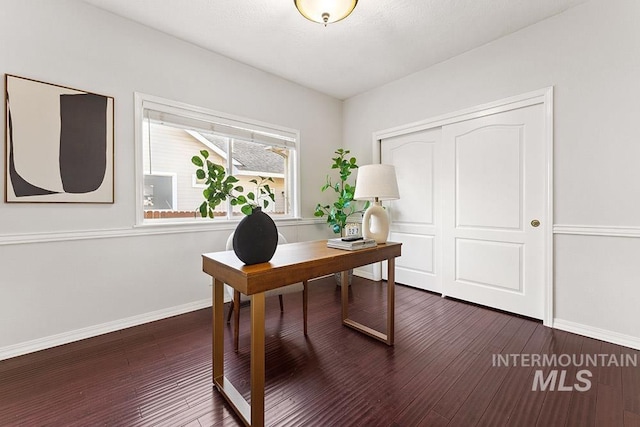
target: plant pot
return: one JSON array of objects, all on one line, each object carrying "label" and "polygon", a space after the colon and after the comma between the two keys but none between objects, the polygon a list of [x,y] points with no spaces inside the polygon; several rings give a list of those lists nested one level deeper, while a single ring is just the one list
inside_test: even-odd
[{"label": "plant pot", "polygon": [[274,255],[278,241],[278,235],[277,228],[273,220],[258,207],[253,209],[252,214],[247,216],[241,220],[236,229],[233,238],[233,248],[236,255],[243,262],[248,265],[261,263],[269,261]]}]

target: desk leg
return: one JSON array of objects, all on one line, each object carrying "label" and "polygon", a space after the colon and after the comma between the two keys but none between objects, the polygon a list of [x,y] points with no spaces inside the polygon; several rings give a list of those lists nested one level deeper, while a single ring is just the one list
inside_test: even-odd
[{"label": "desk leg", "polygon": [[386,324],[387,330],[385,334],[349,318],[348,311],[348,281],[347,272],[341,272],[342,290],[342,321],[344,325],[352,328],[381,341],[390,346],[394,344],[394,329],[395,307],[395,259],[391,257],[388,261],[387,301],[387,317]]},{"label": "desk leg", "polygon": [[212,353],[213,377],[214,383],[219,382],[222,380],[224,373],[224,340],[223,315],[224,283],[214,278],[213,281],[213,330],[212,345],[213,349]]},{"label": "desk leg", "polygon": [[251,357],[250,361],[251,381],[251,426],[256,427],[260,427],[264,426],[264,412],[265,408],[264,404],[265,386],[265,327],[264,323],[265,313],[265,297],[264,293],[258,293],[251,296]]},{"label": "desk leg", "polygon": [[251,390],[251,404],[247,402],[228,379],[224,377],[224,327],[223,304],[224,283],[214,278],[213,283],[213,364],[213,382],[222,395],[242,419],[245,425],[256,427],[264,427],[264,399],[265,377],[265,348],[264,315],[265,300],[264,293],[253,295],[251,303],[251,360],[250,372]]},{"label": "desk leg", "polygon": [[395,308],[395,258],[389,258],[388,261],[388,266],[387,297],[387,345],[394,345],[394,330]]},{"label": "desk leg", "polygon": [[348,296],[348,287],[349,289],[348,281],[348,271],[343,271],[340,273],[341,281],[341,290],[342,312],[342,320],[343,322],[348,319],[348,303],[349,305]]},{"label": "desk leg", "polygon": [[233,295],[233,299],[232,303],[234,308],[233,314],[234,318],[234,327],[233,334],[234,350],[237,354],[238,350],[239,336],[240,312],[240,306],[241,296],[240,291],[234,290]]}]

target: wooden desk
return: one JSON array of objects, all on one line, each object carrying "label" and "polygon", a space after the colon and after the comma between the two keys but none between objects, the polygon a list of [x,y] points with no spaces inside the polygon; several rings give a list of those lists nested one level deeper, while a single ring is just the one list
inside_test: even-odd
[{"label": "wooden desk", "polygon": [[[384,342],[388,345],[393,345],[394,337],[394,284],[395,258],[401,255],[401,244],[390,242],[371,248],[354,251],[345,251],[326,247],[326,240],[279,245],[271,262],[246,266],[231,251],[203,254],[203,271],[213,277],[213,378],[214,384],[247,426],[260,427],[264,425],[265,347],[264,314],[265,300],[264,292],[268,290],[341,271],[342,289],[342,320],[343,324]],[[251,345],[250,364],[251,406],[224,375],[224,329],[223,308],[224,282],[251,298]],[[348,301],[347,270],[384,260],[388,261],[387,310],[386,333],[382,333],[348,318]]]}]

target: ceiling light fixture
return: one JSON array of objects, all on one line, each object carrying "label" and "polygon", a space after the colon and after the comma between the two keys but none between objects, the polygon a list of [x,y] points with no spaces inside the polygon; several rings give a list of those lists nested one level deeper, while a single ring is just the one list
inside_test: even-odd
[{"label": "ceiling light fixture", "polygon": [[306,18],[312,21],[326,25],[332,23],[339,21],[349,16],[356,6],[357,4],[357,0],[294,0],[294,3],[299,12]]}]

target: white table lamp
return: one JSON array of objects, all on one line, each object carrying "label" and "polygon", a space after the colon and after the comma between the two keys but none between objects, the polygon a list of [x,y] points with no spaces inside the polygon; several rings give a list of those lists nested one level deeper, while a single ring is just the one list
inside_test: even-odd
[{"label": "white table lamp", "polygon": [[364,238],[373,238],[378,244],[386,243],[389,232],[389,218],[381,203],[384,200],[392,200],[399,199],[399,194],[394,166],[383,164],[373,164],[362,166],[358,168],[354,198],[357,200],[370,200],[374,202],[365,212],[363,217],[362,232]]}]

